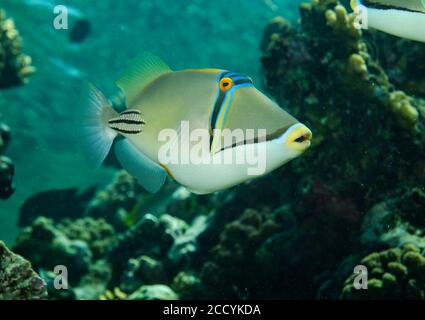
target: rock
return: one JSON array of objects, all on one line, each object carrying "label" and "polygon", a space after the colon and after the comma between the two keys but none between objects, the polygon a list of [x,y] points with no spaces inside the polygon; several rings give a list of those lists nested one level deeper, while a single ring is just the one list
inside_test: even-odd
[{"label": "rock", "polygon": [[176,293],[169,287],[161,284],[151,285],[143,286],[138,289],[128,297],[128,300],[177,300],[179,299]]}]

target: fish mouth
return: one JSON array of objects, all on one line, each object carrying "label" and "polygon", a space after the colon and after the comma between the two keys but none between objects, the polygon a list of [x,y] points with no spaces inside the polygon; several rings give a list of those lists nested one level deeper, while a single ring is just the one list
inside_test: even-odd
[{"label": "fish mouth", "polygon": [[290,139],[293,139],[291,144],[294,144],[294,149],[301,149],[305,150],[310,146],[312,137],[312,132],[304,125],[299,123],[295,124],[291,124],[276,130],[270,134],[265,135],[267,136],[260,137],[256,136],[255,138],[251,139],[246,139],[238,142],[231,145],[220,148],[217,152],[220,152],[229,149],[234,148],[238,146],[243,145],[257,144],[261,142],[267,142],[275,140],[280,138],[283,136],[290,135]]},{"label": "fish mouth", "polygon": [[292,149],[299,151],[304,151],[311,146],[312,134],[311,130],[303,124],[300,123],[295,125],[288,129],[284,136],[284,140],[287,146],[288,146]]}]

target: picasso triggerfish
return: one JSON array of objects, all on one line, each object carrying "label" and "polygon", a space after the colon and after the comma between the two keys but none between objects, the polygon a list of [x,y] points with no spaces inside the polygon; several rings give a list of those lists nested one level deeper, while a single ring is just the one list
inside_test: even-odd
[{"label": "picasso triggerfish", "polygon": [[[81,119],[83,150],[92,166],[99,167],[113,146],[117,158],[123,167],[148,191],[155,192],[159,190],[169,175],[192,192],[200,194],[209,193],[224,189],[254,178],[247,169],[253,164],[248,162],[222,162],[222,158],[233,159],[249,151],[263,156],[265,160],[264,169],[259,175],[264,175],[303,153],[310,146],[312,135],[311,131],[270,99],[256,89],[251,78],[231,71],[216,69],[197,69],[173,71],[157,57],[147,52],[135,60],[116,83],[123,92],[126,100],[126,110],[118,112],[98,89],[90,85],[89,104]],[[164,144],[177,150],[196,151],[191,153],[191,161],[166,162],[160,154]],[[232,132],[244,132],[251,130],[256,133],[252,136],[236,135],[229,141],[224,134],[226,130]],[[207,138],[197,142],[192,136],[206,134]],[[174,139],[166,132],[176,132]]]}]

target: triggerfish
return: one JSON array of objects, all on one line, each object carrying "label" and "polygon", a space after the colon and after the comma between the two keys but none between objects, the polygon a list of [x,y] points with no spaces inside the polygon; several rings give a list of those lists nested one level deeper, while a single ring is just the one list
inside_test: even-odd
[{"label": "triggerfish", "polygon": [[416,41],[425,42],[425,0],[351,0],[351,6],[353,10],[360,12],[363,21],[367,26],[396,36]]},{"label": "triggerfish", "polygon": [[[149,53],[145,53],[135,60],[116,83],[125,95],[127,110],[118,113],[101,92],[90,84],[89,105],[81,115],[82,143],[83,149],[92,167],[98,167],[103,162],[113,145],[116,156],[122,166],[148,191],[155,192],[160,189],[168,175],[192,192],[203,194],[225,189],[253,178],[248,169],[253,163],[232,161],[226,163],[219,160],[224,158],[231,159],[251,151],[257,154],[263,152],[265,163],[264,170],[257,176],[266,174],[298,156],[310,146],[312,134],[308,128],[255,88],[251,78],[231,71],[216,69],[196,69],[173,71],[157,57]],[[187,150],[191,151],[191,161],[165,161],[160,152],[166,143],[172,150]],[[230,142],[223,133],[227,128],[229,132],[255,130],[255,135],[250,137],[237,135]],[[192,137],[203,136],[203,132],[208,137],[200,142]],[[163,132],[176,132],[175,137],[166,139],[168,135]],[[190,130],[184,129],[183,123],[189,124]],[[197,152],[192,152],[197,147]]]}]

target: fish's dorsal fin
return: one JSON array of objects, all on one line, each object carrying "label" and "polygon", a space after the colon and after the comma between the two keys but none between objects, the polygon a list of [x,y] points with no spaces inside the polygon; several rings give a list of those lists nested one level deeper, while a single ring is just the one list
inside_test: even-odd
[{"label": "fish's dorsal fin", "polygon": [[159,58],[151,53],[145,52],[132,61],[116,83],[119,88],[124,92],[127,102],[127,106],[132,105],[135,99],[142,89],[158,78],[162,75],[172,72],[169,66]]}]

